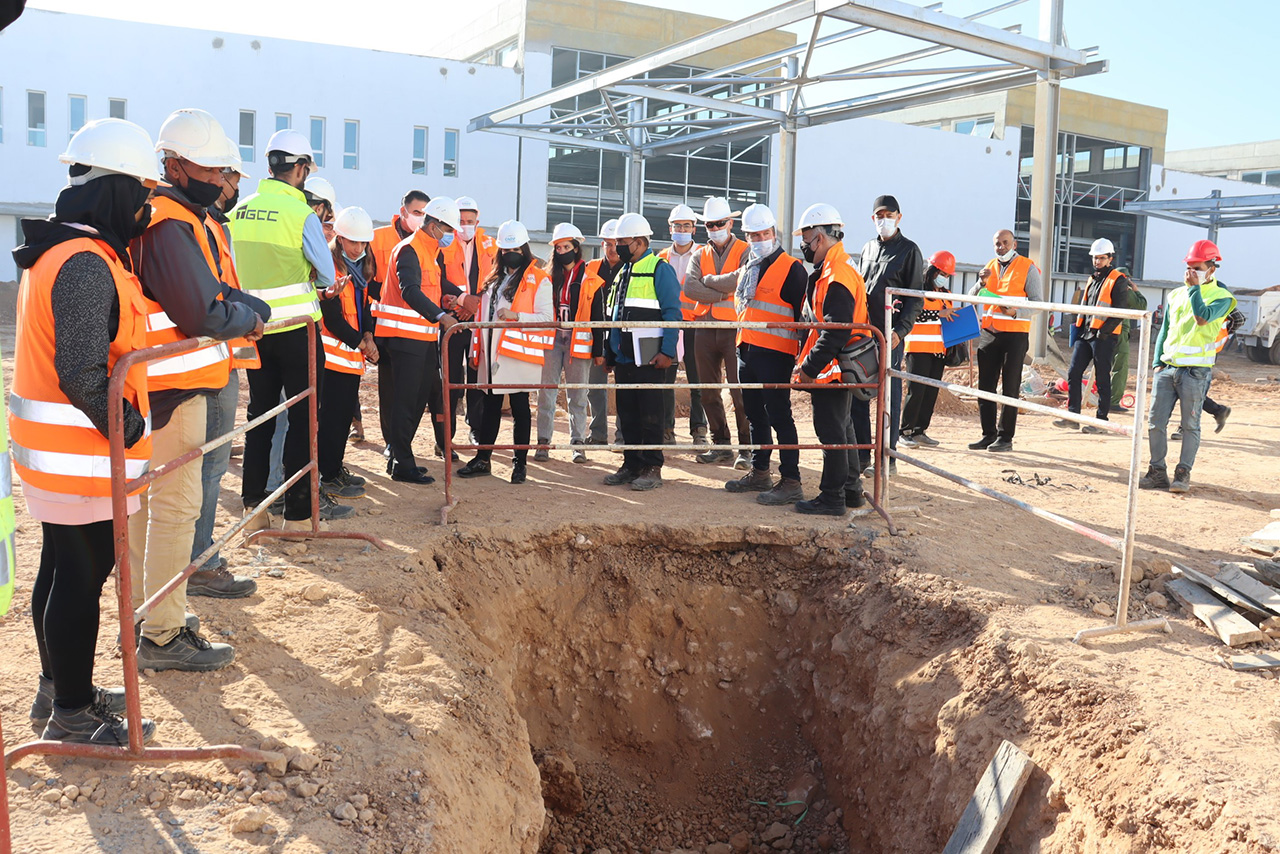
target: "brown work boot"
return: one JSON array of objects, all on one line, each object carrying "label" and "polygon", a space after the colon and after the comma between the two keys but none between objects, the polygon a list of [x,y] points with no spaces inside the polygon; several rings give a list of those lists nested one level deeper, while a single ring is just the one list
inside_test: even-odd
[{"label": "brown work boot", "polygon": [[782,478],[773,488],[758,495],[755,500],[762,505],[773,506],[781,506],[804,500],[803,490],[800,480],[791,478]]},{"label": "brown work boot", "polygon": [[1139,489],[1168,489],[1170,485],[1166,470],[1162,468],[1157,469],[1155,466],[1149,466],[1147,473],[1140,478],[1139,485]]},{"label": "brown work boot", "polygon": [[650,466],[642,469],[638,475],[631,483],[631,489],[635,491],[647,491],[662,487],[663,483],[661,475],[661,467],[655,466]]},{"label": "brown work boot", "polygon": [[773,481],[768,471],[752,468],[749,473],[737,479],[724,483],[724,489],[732,493],[763,492],[773,487]]},{"label": "brown work boot", "polygon": [[205,568],[197,571],[190,576],[187,589],[188,595],[227,599],[242,598],[252,595],[257,589],[256,581],[251,578],[232,574],[227,567],[225,559],[219,558],[219,563],[212,568]]}]

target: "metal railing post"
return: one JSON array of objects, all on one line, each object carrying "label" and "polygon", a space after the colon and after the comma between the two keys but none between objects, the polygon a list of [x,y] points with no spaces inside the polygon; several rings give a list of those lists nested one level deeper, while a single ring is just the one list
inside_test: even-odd
[{"label": "metal railing post", "polygon": [[[0,854],[12,854],[9,808],[7,789],[7,775],[4,763],[0,763]],[[4,749],[4,743],[2,727],[0,727],[0,755]]]}]

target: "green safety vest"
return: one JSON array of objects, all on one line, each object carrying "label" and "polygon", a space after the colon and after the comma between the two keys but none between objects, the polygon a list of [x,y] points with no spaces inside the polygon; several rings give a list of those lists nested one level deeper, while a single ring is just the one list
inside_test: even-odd
[{"label": "green safety vest", "polygon": [[[236,255],[236,268],[242,289],[271,305],[273,320],[308,314],[317,322],[321,316],[319,302],[312,279],[313,267],[302,252],[302,236],[304,223],[313,213],[301,191],[279,180],[265,178],[259,182],[257,193],[243,200],[228,216]],[[296,326],[271,331],[266,334],[301,328]]]},{"label": "green safety vest", "polygon": [[609,293],[609,316],[615,320],[662,320],[662,313],[655,286],[655,272],[661,259],[649,250],[646,255],[628,265],[627,286],[623,303],[620,308],[616,303],[621,288],[617,286],[623,278],[623,272],[619,273],[617,281]]},{"label": "green safety vest", "polygon": [[[1175,289],[1168,299],[1167,312],[1167,327],[1160,359],[1164,364],[1178,367],[1213,366],[1218,349],[1215,345],[1225,319],[1199,325],[1192,310],[1190,289],[1186,287]],[[1214,279],[1199,285],[1200,293],[1206,305],[1226,297],[1231,299],[1231,307],[1227,314],[1236,307],[1236,299]]]},{"label": "green safety vest", "polygon": [[0,376],[0,617],[7,612],[14,590],[14,548],[15,516],[12,492],[12,473],[9,450],[3,381]]}]

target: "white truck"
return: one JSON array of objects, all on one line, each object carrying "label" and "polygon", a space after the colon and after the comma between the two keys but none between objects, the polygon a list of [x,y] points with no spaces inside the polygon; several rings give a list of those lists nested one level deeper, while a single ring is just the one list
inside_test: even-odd
[{"label": "white truck", "polygon": [[1249,359],[1254,362],[1280,365],[1280,284],[1261,290],[1232,290],[1238,301],[1239,310],[1245,315],[1246,320],[1236,332],[1236,336],[1241,342]]}]

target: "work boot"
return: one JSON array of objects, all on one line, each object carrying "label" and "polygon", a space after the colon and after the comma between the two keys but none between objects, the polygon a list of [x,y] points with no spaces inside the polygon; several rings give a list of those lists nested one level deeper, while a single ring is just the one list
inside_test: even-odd
[{"label": "work boot", "polygon": [[924,432],[919,432],[914,434],[913,438],[918,445],[930,447],[936,447],[940,445],[940,442],[930,437]]},{"label": "work boot", "polygon": [[356,475],[350,471],[347,467],[342,466],[333,480],[345,486],[365,486],[368,482],[364,477]]},{"label": "work boot", "polygon": [[804,496],[801,481],[796,478],[780,478],[777,484],[767,491],[759,493],[756,498],[757,503],[768,506],[781,506],[804,500]]},{"label": "work boot", "polygon": [[489,460],[476,457],[470,461],[455,473],[460,477],[465,478],[470,478],[491,474],[491,465]]},{"label": "work boot", "polygon": [[197,672],[219,670],[231,664],[235,656],[234,649],[230,645],[211,642],[184,627],[173,640],[162,646],[144,637],[138,649],[137,662],[140,671],[150,669],[158,672],[170,669]]},{"label": "work boot", "polygon": [[333,479],[322,480],[320,485],[323,494],[333,499],[351,499],[363,497],[366,493],[364,485],[344,484],[336,475]]},{"label": "work boot", "polygon": [[663,445],[673,445],[677,443],[676,435],[674,431],[667,432],[664,432],[663,441]]},{"label": "work boot", "polygon": [[1225,405],[1214,417],[1216,425],[1214,432],[1216,433],[1220,433],[1224,427],[1232,411],[1231,407]]},{"label": "work boot", "polygon": [[[200,620],[198,616],[188,611],[185,615],[184,625],[190,631],[198,634],[200,626]],[[135,650],[140,647],[142,638],[142,621],[134,623],[135,646]],[[121,643],[119,632],[117,633],[116,644],[118,648]]]},{"label": "work boot", "polygon": [[[52,679],[40,674],[38,678],[38,690],[29,715],[33,730],[38,734],[44,730],[53,712],[54,704],[54,685]],[[94,685],[94,703],[103,703],[110,712],[117,714],[123,714],[125,710],[125,689],[121,687],[107,689]]]},{"label": "work boot", "polygon": [[987,447],[987,450],[991,452],[1007,452],[1013,450],[1013,444],[1011,440],[1000,439],[994,442]]},{"label": "work boot", "polygon": [[661,468],[657,466],[650,466],[642,469],[631,483],[631,489],[634,491],[647,491],[662,487],[663,483],[661,475]]},{"label": "work boot", "polygon": [[741,451],[737,454],[734,464],[734,470],[745,471],[751,469],[753,464],[751,452]]},{"label": "work boot", "polygon": [[860,488],[855,490],[846,490],[844,494],[845,507],[854,509],[863,507],[866,503],[865,492]]},{"label": "work boot", "polygon": [[694,457],[698,463],[709,464],[713,464],[732,461],[736,458],[734,452],[730,450],[713,448]]},{"label": "work boot", "polygon": [[693,444],[702,445],[710,445],[710,440],[706,430],[700,430],[693,433],[691,437]]},{"label": "work boot", "polygon": [[[66,710],[54,705],[49,720],[42,733],[41,739],[71,743],[117,746],[128,746],[128,724],[120,715],[112,711],[106,702],[96,699],[92,703],[78,709]],[[154,721],[145,718],[141,721],[144,744],[154,737],[156,727]]]},{"label": "work boot", "polygon": [[515,462],[512,473],[510,477],[510,483],[515,484],[521,484],[526,482],[527,478],[527,464],[522,462]]},{"label": "work boot", "polygon": [[749,473],[737,479],[729,481],[724,484],[725,490],[732,493],[761,492],[769,490],[774,486],[771,476],[767,470],[760,470],[753,467]]},{"label": "work boot", "polygon": [[982,438],[975,442],[969,444],[968,448],[972,450],[984,450],[997,441],[995,436],[983,436]]},{"label": "work boot", "polygon": [[189,577],[187,589],[188,595],[228,599],[243,598],[251,595],[257,591],[257,582],[251,578],[235,575],[229,571],[226,560],[220,557],[216,567],[198,570]]},{"label": "work boot", "polygon": [[825,494],[820,494],[817,498],[810,500],[800,500],[794,504],[796,512],[808,515],[823,515],[840,517],[845,515],[847,511],[844,500],[837,503]]},{"label": "work boot", "polygon": [[321,492],[319,496],[319,516],[322,521],[330,521],[348,518],[355,515],[355,508],[349,505],[337,503],[326,492]]},{"label": "work boot", "polygon": [[[875,479],[875,466],[872,464],[865,467],[862,473],[863,478],[871,479]],[[890,478],[897,476],[896,459],[890,459],[888,465],[887,471]]]},{"label": "work boot", "polygon": [[1063,418],[1061,419],[1057,419],[1052,422],[1052,426],[1070,430],[1078,430],[1080,425],[1076,422],[1068,419]]},{"label": "work boot", "polygon": [[[312,532],[312,524],[310,518],[304,518],[296,520],[284,520],[280,529],[284,531],[303,532]],[[318,531],[328,531],[332,528],[328,522],[321,520],[318,525]]]},{"label": "work boot", "polygon": [[[259,531],[271,528],[271,515],[269,510],[264,510],[254,516],[245,526],[241,531],[246,536]],[[252,508],[246,508],[245,516],[248,516]]]},{"label": "work boot", "polygon": [[624,464],[615,473],[604,476],[603,483],[606,485],[622,485],[631,483],[637,479],[638,473],[628,468]]},{"label": "work boot", "polygon": [[398,468],[391,472],[392,480],[396,482],[425,485],[430,484],[435,482],[435,478],[429,475],[425,467],[418,466],[411,470],[402,470]]},{"label": "work boot", "polygon": [[[539,462],[546,462],[550,460],[549,450],[544,449],[539,449],[534,452],[534,461]],[[542,440],[538,440],[538,444],[549,444],[549,440]]]},{"label": "work boot", "polygon": [[1171,493],[1184,494],[1190,492],[1190,469],[1183,465],[1176,465],[1173,480],[1168,488]]},{"label": "work boot", "polygon": [[1166,470],[1162,468],[1157,469],[1155,466],[1149,466],[1147,473],[1139,479],[1139,489],[1168,489],[1170,486]]}]

